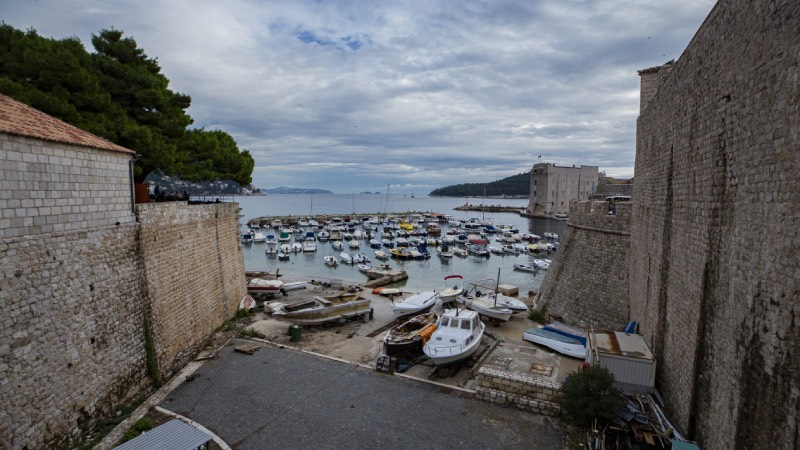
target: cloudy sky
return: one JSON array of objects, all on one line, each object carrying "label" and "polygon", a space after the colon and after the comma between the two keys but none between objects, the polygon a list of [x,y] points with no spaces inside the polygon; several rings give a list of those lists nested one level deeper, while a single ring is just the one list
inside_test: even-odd
[{"label": "cloudy sky", "polygon": [[640,71],[678,58],[714,5],[715,0],[410,0],[406,1],[134,0],[5,0],[0,18],[17,29],[34,28],[42,36],[57,38],[77,36],[91,52],[91,35],[112,27],[135,39],[147,55],[157,59],[173,90],[193,97],[189,112],[197,127],[226,130],[255,157],[254,185],[264,188],[287,186],[328,189],[339,194],[372,191],[424,194],[440,186],[471,182],[488,182],[530,170],[537,161],[566,165],[597,165],[610,176],[633,176]]}]

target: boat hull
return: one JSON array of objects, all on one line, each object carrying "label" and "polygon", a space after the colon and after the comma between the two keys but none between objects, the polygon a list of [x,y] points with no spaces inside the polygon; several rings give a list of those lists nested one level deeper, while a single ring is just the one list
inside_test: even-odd
[{"label": "boat hull", "polygon": [[557,333],[539,328],[532,328],[527,330],[523,334],[523,339],[549,348],[559,353],[576,358],[586,359],[586,347],[577,340],[566,337]]},{"label": "boat hull", "polygon": [[277,306],[274,310],[272,316],[279,319],[284,320],[300,325],[317,325],[337,320],[343,318],[349,318],[369,314],[371,303],[369,299],[359,298],[359,299],[339,304],[327,305],[319,305],[294,311],[286,311]]}]

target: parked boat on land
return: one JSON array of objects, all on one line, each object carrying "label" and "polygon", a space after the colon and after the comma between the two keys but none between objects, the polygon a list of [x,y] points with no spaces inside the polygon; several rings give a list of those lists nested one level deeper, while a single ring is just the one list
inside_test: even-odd
[{"label": "parked boat on land", "polygon": [[280,280],[272,280],[261,278],[253,278],[248,281],[247,288],[248,294],[255,298],[265,300],[272,297],[276,294],[282,292],[284,282]]},{"label": "parked boat on land", "polygon": [[558,321],[554,321],[545,325],[543,329],[550,331],[563,335],[563,336],[577,340],[586,347],[587,343],[587,332],[586,330],[571,326]]},{"label": "parked boat on land", "polygon": [[405,316],[418,314],[428,312],[434,305],[438,298],[438,294],[434,291],[427,291],[412,295],[403,299],[393,299],[391,307],[396,316]]},{"label": "parked boat on land", "polygon": [[534,327],[527,330],[523,333],[523,339],[549,348],[559,353],[572,357],[584,359],[586,356],[586,347],[579,340],[565,336],[554,331],[547,330],[542,327]]},{"label": "parked boat on land", "polygon": [[492,294],[495,298],[496,305],[501,306],[507,308],[511,310],[515,313],[528,311],[529,307],[522,300],[496,292],[497,293]]},{"label": "parked boat on land", "polygon": [[423,347],[423,352],[433,360],[437,367],[446,367],[464,361],[473,355],[479,347],[486,326],[480,321],[478,313],[465,309],[448,309],[443,313],[431,338]]},{"label": "parked boat on land", "polygon": [[455,300],[460,295],[463,293],[463,276],[459,275],[449,275],[444,278],[444,289],[439,293],[439,297],[442,301],[443,305]]},{"label": "parked boat on land", "polygon": [[428,312],[428,313],[417,315],[406,321],[390,329],[383,338],[385,354],[392,356],[400,353],[421,350],[423,345],[428,342],[433,333],[436,329],[436,324],[439,318],[438,314],[434,312]]},{"label": "parked boat on land", "polygon": [[317,296],[293,302],[284,302],[280,301],[270,302],[264,306],[271,312],[273,317],[301,325],[316,325],[341,319],[361,316],[366,319],[369,315],[371,304],[370,300],[351,290],[346,290],[337,295],[331,296]]}]

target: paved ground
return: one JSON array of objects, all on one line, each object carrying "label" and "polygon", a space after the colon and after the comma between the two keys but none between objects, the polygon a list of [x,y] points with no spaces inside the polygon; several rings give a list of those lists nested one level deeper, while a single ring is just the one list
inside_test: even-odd
[{"label": "paved ground", "polygon": [[562,447],[562,434],[551,419],[469,398],[469,394],[454,388],[378,373],[355,364],[327,359],[293,350],[264,346],[251,355],[234,352],[233,345],[245,341],[234,341],[219,352],[217,359],[207,361],[195,373],[200,375],[191,382],[184,382],[161,401],[160,406],[192,419],[214,432],[235,449],[296,448],[494,448],[557,449]]}]

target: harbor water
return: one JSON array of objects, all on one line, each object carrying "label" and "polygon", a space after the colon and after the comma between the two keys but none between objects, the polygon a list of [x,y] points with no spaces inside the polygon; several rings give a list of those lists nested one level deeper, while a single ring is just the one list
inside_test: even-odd
[{"label": "harbor water", "polygon": [[[517,227],[520,233],[530,233],[542,236],[546,233],[562,234],[567,222],[550,219],[528,218],[515,213],[492,213],[481,211],[459,211],[453,209],[468,203],[474,206],[503,206],[523,208],[528,205],[528,199],[489,199],[370,194],[334,194],[318,195],[284,194],[279,195],[235,197],[240,206],[242,231],[247,231],[247,221],[260,217],[286,216],[311,217],[324,214],[331,215],[365,214],[376,215],[394,214],[401,215],[413,212],[426,212],[451,215],[455,220],[475,218],[492,223],[495,227],[506,225]],[[463,276],[465,288],[470,282],[495,283],[500,270],[500,283],[517,286],[522,297],[530,291],[539,291],[545,271],[534,273],[514,270],[513,263],[531,263],[534,258],[553,258],[557,252],[547,254],[492,254],[487,257],[476,256],[439,258],[435,248],[429,248],[432,258],[424,260],[399,260],[392,258],[386,261],[390,266],[407,272],[409,279],[389,286],[407,291],[442,290],[445,276],[456,274]],[[365,253],[371,260],[371,266],[377,266],[381,261],[374,259],[374,249],[370,248],[368,240],[361,240],[359,250],[349,249],[346,242],[342,250],[333,249],[331,242],[317,242],[317,252],[292,253],[287,260],[280,261],[275,254],[266,254],[264,243],[243,244],[244,268],[249,271],[268,271],[273,274],[278,268],[284,279],[298,279],[350,283],[364,283],[368,278],[354,265],[340,264],[332,268],[324,264],[324,257],[330,255],[338,257],[342,251]],[[500,246],[491,234],[486,236],[491,245]],[[441,224],[443,235],[450,229],[446,224]],[[278,230],[270,229],[263,232],[278,235]]]}]

